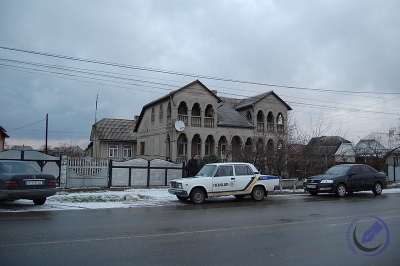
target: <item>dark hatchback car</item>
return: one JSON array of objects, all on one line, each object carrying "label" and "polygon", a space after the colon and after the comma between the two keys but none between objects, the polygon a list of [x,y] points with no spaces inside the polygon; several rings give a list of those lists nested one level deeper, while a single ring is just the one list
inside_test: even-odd
[{"label": "dark hatchback car", "polygon": [[21,161],[14,161],[9,160],[5,161],[0,161],[0,201],[9,200],[7,201],[12,201],[20,199],[26,199],[33,200],[35,205],[43,205],[45,202],[47,197],[54,195],[56,192],[56,178],[50,174],[44,174],[36,167],[29,162]]},{"label": "dark hatchback car", "polygon": [[334,166],[326,171],[324,174],[307,178],[303,184],[304,190],[309,192],[312,195],[316,195],[319,193],[334,193],[340,197],[344,197],[346,192],[353,193],[351,192],[372,190],[375,195],[381,195],[382,189],[387,187],[388,180],[386,174],[382,172],[380,172],[369,166],[361,164],[343,164]]}]

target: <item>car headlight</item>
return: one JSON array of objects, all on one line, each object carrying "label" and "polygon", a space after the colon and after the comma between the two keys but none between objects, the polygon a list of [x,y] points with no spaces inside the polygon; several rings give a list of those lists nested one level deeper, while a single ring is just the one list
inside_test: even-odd
[{"label": "car headlight", "polygon": [[321,183],[332,184],[333,182],[333,180],[322,180]]},{"label": "car headlight", "polygon": [[177,188],[178,188],[182,189],[183,187],[182,188],[182,183],[177,183]]}]

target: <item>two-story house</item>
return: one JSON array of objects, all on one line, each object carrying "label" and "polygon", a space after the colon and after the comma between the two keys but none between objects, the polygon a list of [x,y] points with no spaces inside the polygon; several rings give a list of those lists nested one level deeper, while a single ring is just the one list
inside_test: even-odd
[{"label": "two-story house", "polygon": [[272,91],[267,92],[253,97],[242,99],[227,98],[219,97],[216,91],[211,90],[198,80],[185,86],[147,104],[143,107],[134,130],[137,134],[137,156],[148,159],[169,157],[174,161],[178,162],[187,161],[195,152],[201,156],[216,155],[220,158],[228,161],[235,160],[235,149],[239,147],[253,145],[262,138],[267,141],[269,147],[278,147],[285,138],[287,131],[287,114],[291,107]]}]

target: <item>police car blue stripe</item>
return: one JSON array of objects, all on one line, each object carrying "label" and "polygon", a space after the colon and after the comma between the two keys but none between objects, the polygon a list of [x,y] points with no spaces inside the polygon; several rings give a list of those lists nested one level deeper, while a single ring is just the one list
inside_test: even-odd
[{"label": "police car blue stripe", "polygon": [[260,176],[258,180],[266,180],[279,179],[279,178],[278,176],[266,175],[262,175],[264,176]]}]

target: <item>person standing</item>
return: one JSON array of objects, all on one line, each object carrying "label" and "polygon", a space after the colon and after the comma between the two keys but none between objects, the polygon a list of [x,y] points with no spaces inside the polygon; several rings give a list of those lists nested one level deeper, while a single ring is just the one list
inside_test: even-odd
[{"label": "person standing", "polygon": [[198,154],[194,154],[190,160],[188,162],[186,168],[187,177],[191,177],[196,175],[199,171],[200,170],[199,159],[198,161],[199,157]]}]

